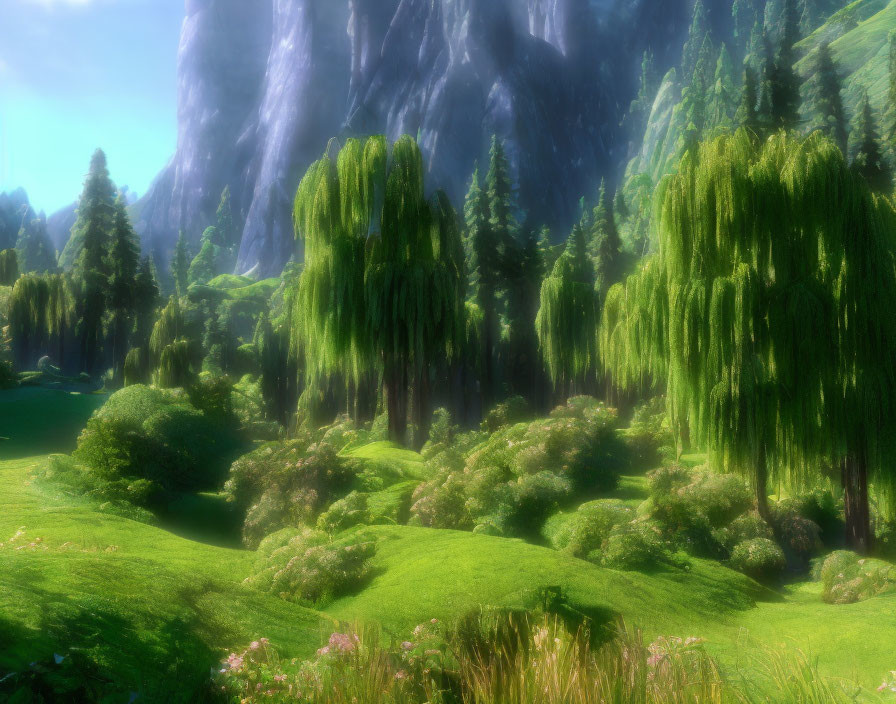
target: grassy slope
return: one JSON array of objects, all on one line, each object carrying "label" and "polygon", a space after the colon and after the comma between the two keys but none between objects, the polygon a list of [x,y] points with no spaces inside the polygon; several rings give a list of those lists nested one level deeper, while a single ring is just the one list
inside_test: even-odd
[{"label": "grassy slope", "polygon": [[[122,690],[144,692],[150,700],[173,701],[169,693],[159,699],[158,681],[176,687],[185,702],[195,696],[188,683],[202,683],[208,668],[225,649],[265,635],[289,655],[304,655],[316,648],[329,625],[323,615],[241,587],[253,560],[251,553],[208,545],[95,510],[73,498],[48,495],[28,481],[40,458],[0,462],[0,543],[0,626],[0,632],[13,634],[6,645],[0,640],[0,672],[82,647],[107,666]],[[896,597],[881,598],[850,606],[828,606],[820,602],[816,585],[799,585],[779,600],[755,601],[770,596],[753,582],[714,563],[693,560],[690,571],[668,570],[649,575],[605,570],[547,549],[517,541],[450,531],[382,526],[367,529],[380,540],[375,577],[360,594],[329,604],[325,613],[334,619],[375,619],[397,636],[404,636],[415,624],[434,617],[447,619],[483,603],[510,607],[528,604],[539,587],[561,585],[573,606],[598,617],[621,614],[629,624],[643,627],[647,632],[705,636],[726,664],[740,664],[750,649],[743,644],[795,643],[817,656],[825,672],[855,679],[870,687],[892,666],[891,634],[896,631]],[[418,456],[386,443],[352,450],[357,457],[398,463],[407,474],[423,472]],[[635,502],[643,488],[643,479],[627,478],[618,497]],[[14,549],[38,537],[43,538],[39,548]],[[26,534],[11,546],[7,541],[21,527]]]}]

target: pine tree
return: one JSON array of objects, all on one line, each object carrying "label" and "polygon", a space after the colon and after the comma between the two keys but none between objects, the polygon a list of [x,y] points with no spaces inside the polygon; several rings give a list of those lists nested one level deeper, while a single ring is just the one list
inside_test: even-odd
[{"label": "pine tree", "polygon": [[92,157],[90,167],[78,205],[77,220],[72,228],[71,235],[59,258],[59,266],[67,271],[74,267],[81,254],[87,229],[92,224],[108,233],[111,229],[116,197],[116,189],[109,176],[106,157],[102,150],[97,150]]},{"label": "pine tree", "polygon": [[56,254],[47,232],[46,217],[42,214],[35,216],[32,209],[28,208],[24,211],[22,226],[19,232],[16,244],[16,250],[20,266],[23,273],[45,273],[56,269]]},{"label": "pine tree", "polygon": [[891,31],[888,36],[888,82],[887,105],[884,121],[884,141],[885,149],[890,157],[891,164],[896,163],[896,31]]},{"label": "pine tree", "polygon": [[231,273],[236,265],[240,244],[240,236],[233,219],[230,190],[229,185],[224,188],[219,205],[216,212],[216,228],[221,241],[220,245],[224,251],[220,263],[221,273]]},{"label": "pine tree", "polygon": [[877,127],[867,93],[863,97],[860,107],[856,115],[852,133],[852,165],[854,170],[865,178],[872,190],[879,193],[890,194],[892,187],[892,174],[889,166],[885,160],[878,136]]},{"label": "pine tree", "polygon": [[170,268],[175,284],[175,291],[178,296],[182,297],[186,295],[189,284],[189,272],[191,260],[189,253],[185,232],[180,230],[171,263]]},{"label": "pine tree", "polygon": [[578,385],[583,383],[595,372],[597,360],[596,331],[598,308],[598,298],[595,288],[595,277],[591,260],[587,253],[586,235],[577,224],[570,237],[565,250],[542,285],[540,295],[540,306],[536,320],[536,328],[543,359],[554,385],[566,397],[575,393]]},{"label": "pine tree", "polygon": [[106,308],[109,272],[106,260],[116,212],[113,186],[109,178],[105,154],[98,149],[92,157],[90,168],[79,203],[77,220],[72,230],[72,236],[63,255],[69,252],[74,258],[74,276],[79,289],[79,300],[78,333],[81,349],[81,370],[91,374],[95,372],[100,361],[100,350],[102,342],[102,326]]},{"label": "pine tree", "polygon": [[726,45],[722,44],[720,49],[715,71],[711,94],[707,110],[705,129],[710,130],[717,128],[728,128],[732,126],[732,117],[737,107],[737,100],[735,88],[734,65]]},{"label": "pine tree", "polygon": [[517,234],[518,226],[516,219],[516,200],[510,175],[509,165],[503,142],[493,135],[490,151],[490,166],[486,181],[489,207],[489,223],[492,235],[500,248],[506,247],[514,238]]},{"label": "pine tree", "polygon": [[841,93],[841,80],[831,54],[828,42],[823,42],[815,52],[811,79],[807,87],[807,101],[811,107],[811,116],[810,129],[818,129],[829,137],[846,153],[848,139],[845,113]]},{"label": "pine tree", "polygon": [[759,124],[757,106],[758,97],[757,94],[757,85],[755,73],[749,66],[745,66],[743,76],[743,85],[741,102],[735,117],[735,122],[738,127],[743,127],[754,133],[758,133],[759,129]]},{"label": "pine tree", "polygon": [[111,316],[112,344],[111,360],[114,378],[118,383],[122,383],[125,359],[129,348],[129,339],[138,303],[137,298],[137,278],[140,248],[123,201],[120,197],[115,203],[115,216],[112,233],[108,264],[109,274],[108,309]]},{"label": "pine tree", "polygon": [[468,235],[471,242],[474,266],[471,270],[471,277],[475,279],[476,291],[476,303],[483,316],[481,335],[480,339],[482,344],[481,385],[484,408],[489,407],[495,392],[495,351],[499,337],[498,295],[500,271],[500,244],[490,224],[491,216],[488,195],[480,186],[478,169],[474,171],[465,206],[465,217]]},{"label": "pine tree", "polygon": [[15,249],[7,249],[0,251],[0,286],[13,286],[18,278],[20,274],[17,254]]},{"label": "pine tree", "polygon": [[770,81],[771,124],[774,129],[795,130],[799,123],[800,97],[800,80],[795,69],[796,58],[795,46],[799,39],[798,17],[794,0],[783,0],[783,24],[779,46],[771,72]]},{"label": "pine tree", "polygon": [[221,246],[220,232],[215,226],[206,228],[202,236],[199,252],[190,264],[188,271],[188,284],[206,284],[224,271],[226,252]]},{"label": "pine tree", "polygon": [[696,0],[690,25],[688,37],[684,46],[681,64],[681,75],[685,77],[693,75],[697,67],[698,62],[705,43],[709,36],[709,27],[707,13],[703,0]]},{"label": "pine tree", "polygon": [[599,191],[598,203],[593,212],[593,224],[591,233],[588,233],[588,250],[594,264],[597,289],[602,296],[611,285],[616,283],[619,271],[622,244],[615,218],[613,200],[609,195],[603,179]]}]

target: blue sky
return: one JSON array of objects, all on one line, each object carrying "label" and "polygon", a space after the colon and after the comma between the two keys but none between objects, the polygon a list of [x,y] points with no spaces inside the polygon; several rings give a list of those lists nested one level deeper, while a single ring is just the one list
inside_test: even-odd
[{"label": "blue sky", "polygon": [[49,213],[77,199],[93,150],[101,146],[107,154],[113,180],[142,195],[173,153],[176,145],[176,56],[184,10],[184,0],[0,0],[0,192],[24,186],[35,208]]}]

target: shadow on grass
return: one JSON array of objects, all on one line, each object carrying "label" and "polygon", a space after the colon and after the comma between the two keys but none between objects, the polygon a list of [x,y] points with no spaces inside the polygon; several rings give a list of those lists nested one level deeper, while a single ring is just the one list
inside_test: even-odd
[{"label": "shadow on grass", "polygon": [[169,502],[163,511],[158,512],[159,527],[183,538],[217,547],[232,548],[243,548],[241,540],[242,514],[234,504],[228,503],[222,494],[181,494]]},{"label": "shadow on grass", "polygon": [[218,702],[219,698],[210,686],[210,672],[220,659],[196,634],[197,626],[190,618],[168,618],[155,623],[139,623],[107,608],[60,599],[58,595],[50,595],[38,629],[30,629],[0,618],[0,632],[5,636],[0,643],[0,701],[64,703],[109,701],[124,702],[169,702],[176,704],[191,702]]}]

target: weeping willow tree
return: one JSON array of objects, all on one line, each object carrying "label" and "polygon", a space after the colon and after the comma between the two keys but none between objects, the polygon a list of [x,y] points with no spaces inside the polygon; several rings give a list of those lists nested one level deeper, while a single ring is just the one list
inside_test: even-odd
[{"label": "weeping willow tree", "polygon": [[540,295],[540,306],[536,320],[536,330],[544,361],[552,381],[567,396],[575,392],[577,386],[596,371],[597,349],[595,331],[597,325],[598,303],[593,265],[587,251],[586,237],[581,227],[576,225],[569,239],[566,249],[554,265],[552,272],[543,282]]},{"label": "weeping willow tree", "polygon": [[71,282],[64,274],[48,275],[26,274],[17,280],[10,297],[8,315],[14,360],[18,369],[30,368],[43,356],[52,356],[64,368],[67,357],[65,353],[67,337],[71,337],[75,322],[75,298]]},{"label": "weeping willow tree", "polygon": [[896,324],[891,313],[896,302],[896,273],[890,240],[894,219],[892,202],[872,195],[863,180],[848,168],[838,147],[818,132],[802,142],[778,134],[763,146],[744,130],[701,145],[687,154],[660,194],[660,254],[608,294],[599,333],[602,360],[620,387],[631,388],[663,383],[674,425],[708,448],[720,463],[753,476],[760,513],[768,516],[767,481],[778,476],[798,486],[817,480],[812,469],[827,461],[841,465],[852,545],[863,550],[869,545],[867,478],[873,477],[883,495],[890,496],[894,475],[886,469],[896,454],[896,409],[890,407],[896,387],[893,360]]},{"label": "weeping willow tree", "polygon": [[183,336],[185,332],[185,322],[184,315],[176,295],[172,295],[166,306],[162,310],[158,319],[153,328],[149,342],[149,358],[151,367],[156,368],[160,363],[163,351],[170,345]]},{"label": "weeping willow tree", "polygon": [[7,249],[0,251],[0,286],[13,286],[19,277],[19,270],[17,254],[15,249]]},{"label": "weeping willow tree", "polygon": [[124,361],[123,376],[123,382],[125,387],[140,384],[148,384],[151,380],[150,364],[148,350],[144,347],[134,347],[128,353]]},{"label": "weeping willow tree", "polygon": [[453,235],[444,217],[424,198],[422,157],[414,140],[406,136],[397,141],[389,158],[385,137],[371,137],[363,143],[350,138],[336,156],[333,142],[326,156],[311,167],[298,188],[294,211],[295,230],[306,243],[306,264],[294,294],[291,317],[294,347],[305,355],[308,388],[315,388],[326,375],[337,374],[357,384],[371,367],[382,369],[392,439],[405,442],[411,375],[424,368],[430,352],[449,347],[459,324],[458,274],[453,271],[458,243],[445,244]]},{"label": "weeping willow tree", "polygon": [[156,385],[162,388],[182,388],[188,386],[192,380],[191,363],[191,347],[189,341],[181,338],[164,347],[161,352],[159,365],[156,375]]}]

